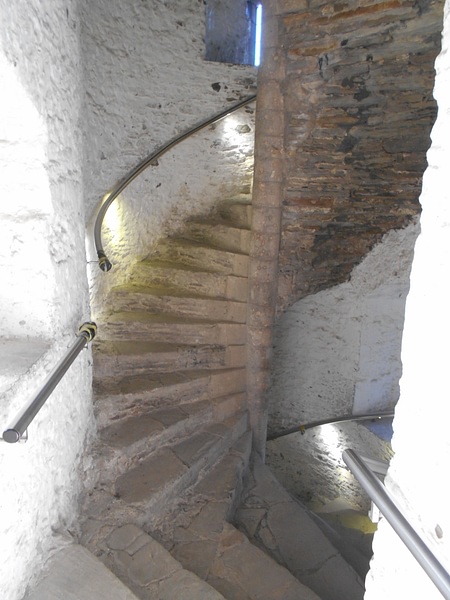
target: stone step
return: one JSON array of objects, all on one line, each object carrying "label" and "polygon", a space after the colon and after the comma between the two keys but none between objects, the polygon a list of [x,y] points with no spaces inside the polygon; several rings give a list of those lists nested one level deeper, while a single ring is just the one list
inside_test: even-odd
[{"label": "stone step", "polygon": [[151,374],[136,376],[127,376],[117,379],[112,378],[96,382],[94,408],[99,425],[115,419],[120,419],[135,413],[143,413],[147,410],[198,401],[219,398],[223,396],[244,393],[246,388],[246,372],[244,368],[235,369],[182,371],[178,372]]},{"label": "stone step", "polygon": [[208,529],[210,524],[215,531],[218,526],[222,527],[224,520],[231,520],[241,500],[241,495],[244,488],[244,480],[247,478],[252,446],[252,433],[248,430],[214,466],[209,472],[190,489],[181,496],[174,512],[167,515],[163,521],[159,523],[158,529],[151,532],[176,556],[185,554],[185,544],[195,540],[198,533],[204,528]]},{"label": "stone step", "polygon": [[172,446],[163,448],[117,479],[115,483],[115,495],[119,497],[124,504],[133,505],[146,514],[145,521],[147,527],[157,524],[161,517],[178,498],[183,491],[195,484],[201,475],[211,469],[214,465],[244,433],[248,427],[248,416],[246,412],[234,416],[220,423],[211,425],[186,439]]},{"label": "stone step", "polygon": [[247,310],[246,303],[242,301],[225,300],[212,297],[206,297],[197,295],[172,287],[159,288],[154,286],[143,286],[123,285],[112,289],[108,299],[108,305],[113,306],[115,311],[138,311],[147,310],[151,312],[168,313],[180,316],[188,315],[193,318],[205,318],[213,320],[245,323]]},{"label": "stone step", "polygon": [[178,236],[184,239],[192,240],[214,248],[225,250],[231,252],[235,252],[248,255],[250,252],[251,230],[246,228],[230,227],[225,220],[214,222],[206,216],[204,220],[197,220],[188,221],[182,231]]},{"label": "stone step", "polygon": [[201,369],[237,368],[244,365],[246,360],[246,347],[242,345],[200,345],[196,346],[181,344],[171,344],[163,342],[113,341],[103,340],[105,341],[95,341],[93,346],[94,376],[96,382],[105,378],[130,375],[135,374],[139,375],[150,372],[165,372]]},{"label": "stone step", "polygon": [[[346,561],[358,574],[364,582],[370,567],[370,562],[373,555],[372,547],[373,537],[373,531],[376,526],[370,521],[366,513],[352,510],[345,514],[340,511],[337,513],[320,513],[310,512],[311,516],[323,533]],[[352,527],[343,526],[342,520],[347,518],[351,519]],[[368,521],[370,524],[370,528],[368,532],[365,526]]]},{"label": "stone step", "polygon": [[192,266],[215,272],[242,277],[247,277],[248,271],[248,255],[215,248],[210,246],[196,241],[183,239],[178,237],[166,239],[159,243],[156,251],[150,257],[158,259]]},{"label": "stone step", "polygon": [[131,274],[130,283],[134,285],[151,285],[155,287],[170,289],[174,287],[188,295],[194,294],[199,296],[243,302],[247,301],[247,278],[223,274],[205,270],[187,265],[183,265],[174,261],[151,260],[147,259],[137,263]]},{"label": "stone step", "polygon": [[315,522],[306,509],[287,492],[265,465],[255,465],[243,502],[236,515],[236,521],[252,542],[285,567],[300,581],[313,590],[324,600],[341,600],[346,597],[355,600],[362,600],[364,593],[364,584],[356,572],[343,558]]},{"label": "stone step", "polygon": [[226,322],[211,321],[204,319],[192,319],[188,317],[184,317],[140,311],[131,311],[113,313],[104,325],[99,333],[99,340],[118,340],[155,341],[193,345],[197,344],[242,345],[246,343],[246,337],[247,333],[245,324]]},{"label": "stone step", "polygon": [[161,409],[142,414],[135,414],[109,424],[100,431],[99,439],[95,449],[97,470],[101,473],[100,481],[102,485],[107,481],[112,481],[160,448],[182,440],[215,423],[219,423],[231,418],[245,409],[245,396],[242,394],[229,396]]},{"label": "stone step", "polygon": [[155,540],[134,524],[125,524],[112,532],[104,542],[105,550],[103,559],[108,566],[130,589],[134,590],[141,600],[226,600],[222,595],[193,573],[183,568],[181,564],[171,556],[169,552]]},{"label": "stone step", "polygon": [[70,544],[60,549],[49,559],[42,577],[34,588],[25,596],[24,600],[77,600],[138,600],[137,596],[116,577],[102,562],[86,549],[77,544]]},{"label": "stone step", "polygon": [[209,527],[209,533],[204,532],[185,546],[178,554],[180,563],[185,565],[190,564],[194,572],[228,599],[239,600],[273,600],[277,598],[284,600],[322,600],[317,594],[305,585],[297,580],[286,568],[280,565],[259,548],[249,542],[245,535],[229,523],[224,522],[218,532]]},{"label": "stone step", "polygon": [[251,447],[251,433],[244,435],[201,481],[182,499],[175,513],[166,519],[165,526],[153,534],[161,537],[162,543],[183,566],[206,581],[226,597],[232,599],[271,600],[278,597],[287,600],[318,600],[318,596],[298,581],[285,569],[248,541],[245,536],[229,523],[239,502],[249,463]]},{"label": "stone step", "polygon": [[216,424],[212,424],[178,443],[161,448],[118,477],[115,482],[98,482],[82,502],[84,519],[81,525],[81,541],[91,552],[98,552],[98,546],[108,533],[122,524],[133,523],[139,526],[145,524],[146,528],[154,528],[173,509],[182,493],[193,485],[211,469],[214,465],[248,429],[248,412],[242,412]]}]

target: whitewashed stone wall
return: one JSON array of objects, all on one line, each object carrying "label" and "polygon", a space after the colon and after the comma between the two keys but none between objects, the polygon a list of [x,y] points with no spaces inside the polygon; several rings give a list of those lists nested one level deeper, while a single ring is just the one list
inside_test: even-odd
[{"label": "whitewashed stone wall", "polygon": [[[438,117],[432,132],[432,145],[428,155],[429,165],[424,178],[421,199],[423,210],[421,218],[421,233],[416,243],[411,276],[411,289],[407,300],[402,350],[403,374],[400,384],[400,397],[394,422],[393,446],[395,453],[386,483],[399,504],[441,560],[445,568],[450,572],[450,516],[448,508],[448,466],[450,462],[450,441],[448,426],[450,417],[449,354],[450,324],[449,308],[450,302],[450,174],[450,3],[446,2],[442,53],[437,59],[435,94],[438,104]],[[374,556],[367,582],[366,599],[424,598],[428,600],[441,599],[441,595],[420,568],[386,522],[382,521],[374,541]]]},{"label": "whitewashed stone wall", "polygon": [[[2,83],[0,133],[1,202],[0,213],[2,232],[0,247],[0,346],[1,362],[8,367],[1,370],[0,426],[4,429],[37,389],[72,341],[80,323],[89,319],[88,293],[84,239],[84,211],[81,180],[81,139],[79,121],[81,103],[79,45],[80,24],[75,0],[0,0],[0,79]],[[0,441],[0,479],[3,483],[0,498],[0,585],[2,600],[17,600],[22,597],[28,582],[32,580],[55,545],[54,534],[70,527],[76,515],[76,501],[80,483],[79,471],[86,442],[92,431],[89,352],[83,352],[30,427],[28,443],[11,445]]]},{"label": "whitewashed stone wall", "polygon": [[[83,124],[85,135],[85,175],[86,215],[92,218],[103,195],[143,158],[184,130],[254,92],[256,68],[205,62],[205,7],[203,1],[172,0],[168,2],[133,0],[126,2],[118,0],[83,0],[83,28],[82,43],[85,72],[86,101]],[[99,297],[98,290],[126,277],[127,269],[136,256],[146,255],[162,234],[178,226],[187,215],[207,210],[219,198],[249,190],[253,165],[253,120],[246,110],[185,142],[160,160],[158,166],[151,167],[128,188],[108,212],[103,235],[105,248],[114,268],[108,275],[100,274],[96,265],[91,265],[93,296]],[[89,254],[91,261],[96,258],[89,241]]]},{"label": "whitewashed stone wall", "polygon": [[401,369],[400,354],[406,296],[409,288],[409,277],[414,245],[419,226],[415,223],[402,230],[391,231],[383,239],[354,270],[349,281],[301,300],[284,312],[275,328],[274,352],[270,401],[270,429],[276,430],[304,422],[346,414],[360,414],[392,409],[398,400]]},{"label": "whitewashed stone wall", "polygon": [[[401,370],[400,356],[405,304],[414,245],[418,232],[417,222],[402,230],[390,231],[354,270],[348,282],[302,299],[284,313],[275,327],[274,350],[271,386],[269,392],[270,410],[269,433],[321,419],[393,409],[398,399]],[[267,461],[287,488],[317,511],[339,501],[341,508],[368,509],[368,503],[342,461],[342,450],[352,447],[379,460],[389,460],[390,452],[384,441],[359,424],[346,424],[338,427],[330,425],[307,432],[304,436],[296,434],[268,443]]]}]

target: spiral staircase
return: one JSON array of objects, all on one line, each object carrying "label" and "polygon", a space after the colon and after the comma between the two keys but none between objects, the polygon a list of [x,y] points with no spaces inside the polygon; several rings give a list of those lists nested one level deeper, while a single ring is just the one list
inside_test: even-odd
[{"label": "spiral staircase", "polygon": [[[89,598],[227,600],[322,600],[361,599],[364,589],[361,577],[344,559],[303,506],[290,496],[265,466],[252,464],[252,439],[246,402],[246,329],[247,273],[251,231],[251,197],[244,196],[220,201],[208,215],[189,220],[179,233],[162,241],[155,252],[135,264],[129,282],[111,290],[98,321],[104,323],[94,344],[94,387],[98,437],[93,456],[96,484],[83,499],[78,542],[57,554],[48,575],[34,591],[33,600],[56,598],[64,586],[66,598]],[[97,565],[94,571],[89,566],[93,560]],[[75,576],[75,583],[65,579]]]}]

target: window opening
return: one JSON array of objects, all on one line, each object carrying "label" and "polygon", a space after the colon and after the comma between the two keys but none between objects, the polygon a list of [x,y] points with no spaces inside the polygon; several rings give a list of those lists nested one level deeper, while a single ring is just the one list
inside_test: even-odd
[{"label": "window opening", "polygon": [[261,52],[262,30],[262,5],[258,4],[256,7],[256,13],[255,34],[254,57],[254,65],[259,67],[261,59]]},{"label": "window opening", "polygon": [[206,34],[205,38],[206,48],[206,60],[226,63],[258,66],[260,62],[262,7],[261,3],[257,1],[239,0],[206,0]]}]

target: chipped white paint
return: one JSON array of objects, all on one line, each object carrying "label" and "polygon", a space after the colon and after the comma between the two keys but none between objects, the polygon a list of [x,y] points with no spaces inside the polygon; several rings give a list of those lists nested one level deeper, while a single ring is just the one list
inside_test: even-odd
[{"label": "chipped white paint", "polygon": [[[447,0],[445,5],[443,47],[437,60],[435,94],[439,107],[437,120],[432,132],[432,145],[428,155],[428,167],[425,173],[421,198],[423,210],[421,217],[421,233],[416,243],[411,276],[411,289],[407,300],[402,350],[403,374],[400,384],[400,396],[394,422],[393,446],[395,453],[388,475],[388,485],[395,498],[438,556],[446,569],[450,572],[450,515],[448,507],[448,467],[450,460],[450,438],[447,430],[450,417],[449,389],[449,358],[450,320],[449,316],[450,294],[449,274],[450,268],[450,179],[449,168],[450,144],[450,4]],[[383,521],[374,540],[375,555],[367,581],[366,599],[425,598],[429,600],[439,600],[443,598],[387,524]]]}]

